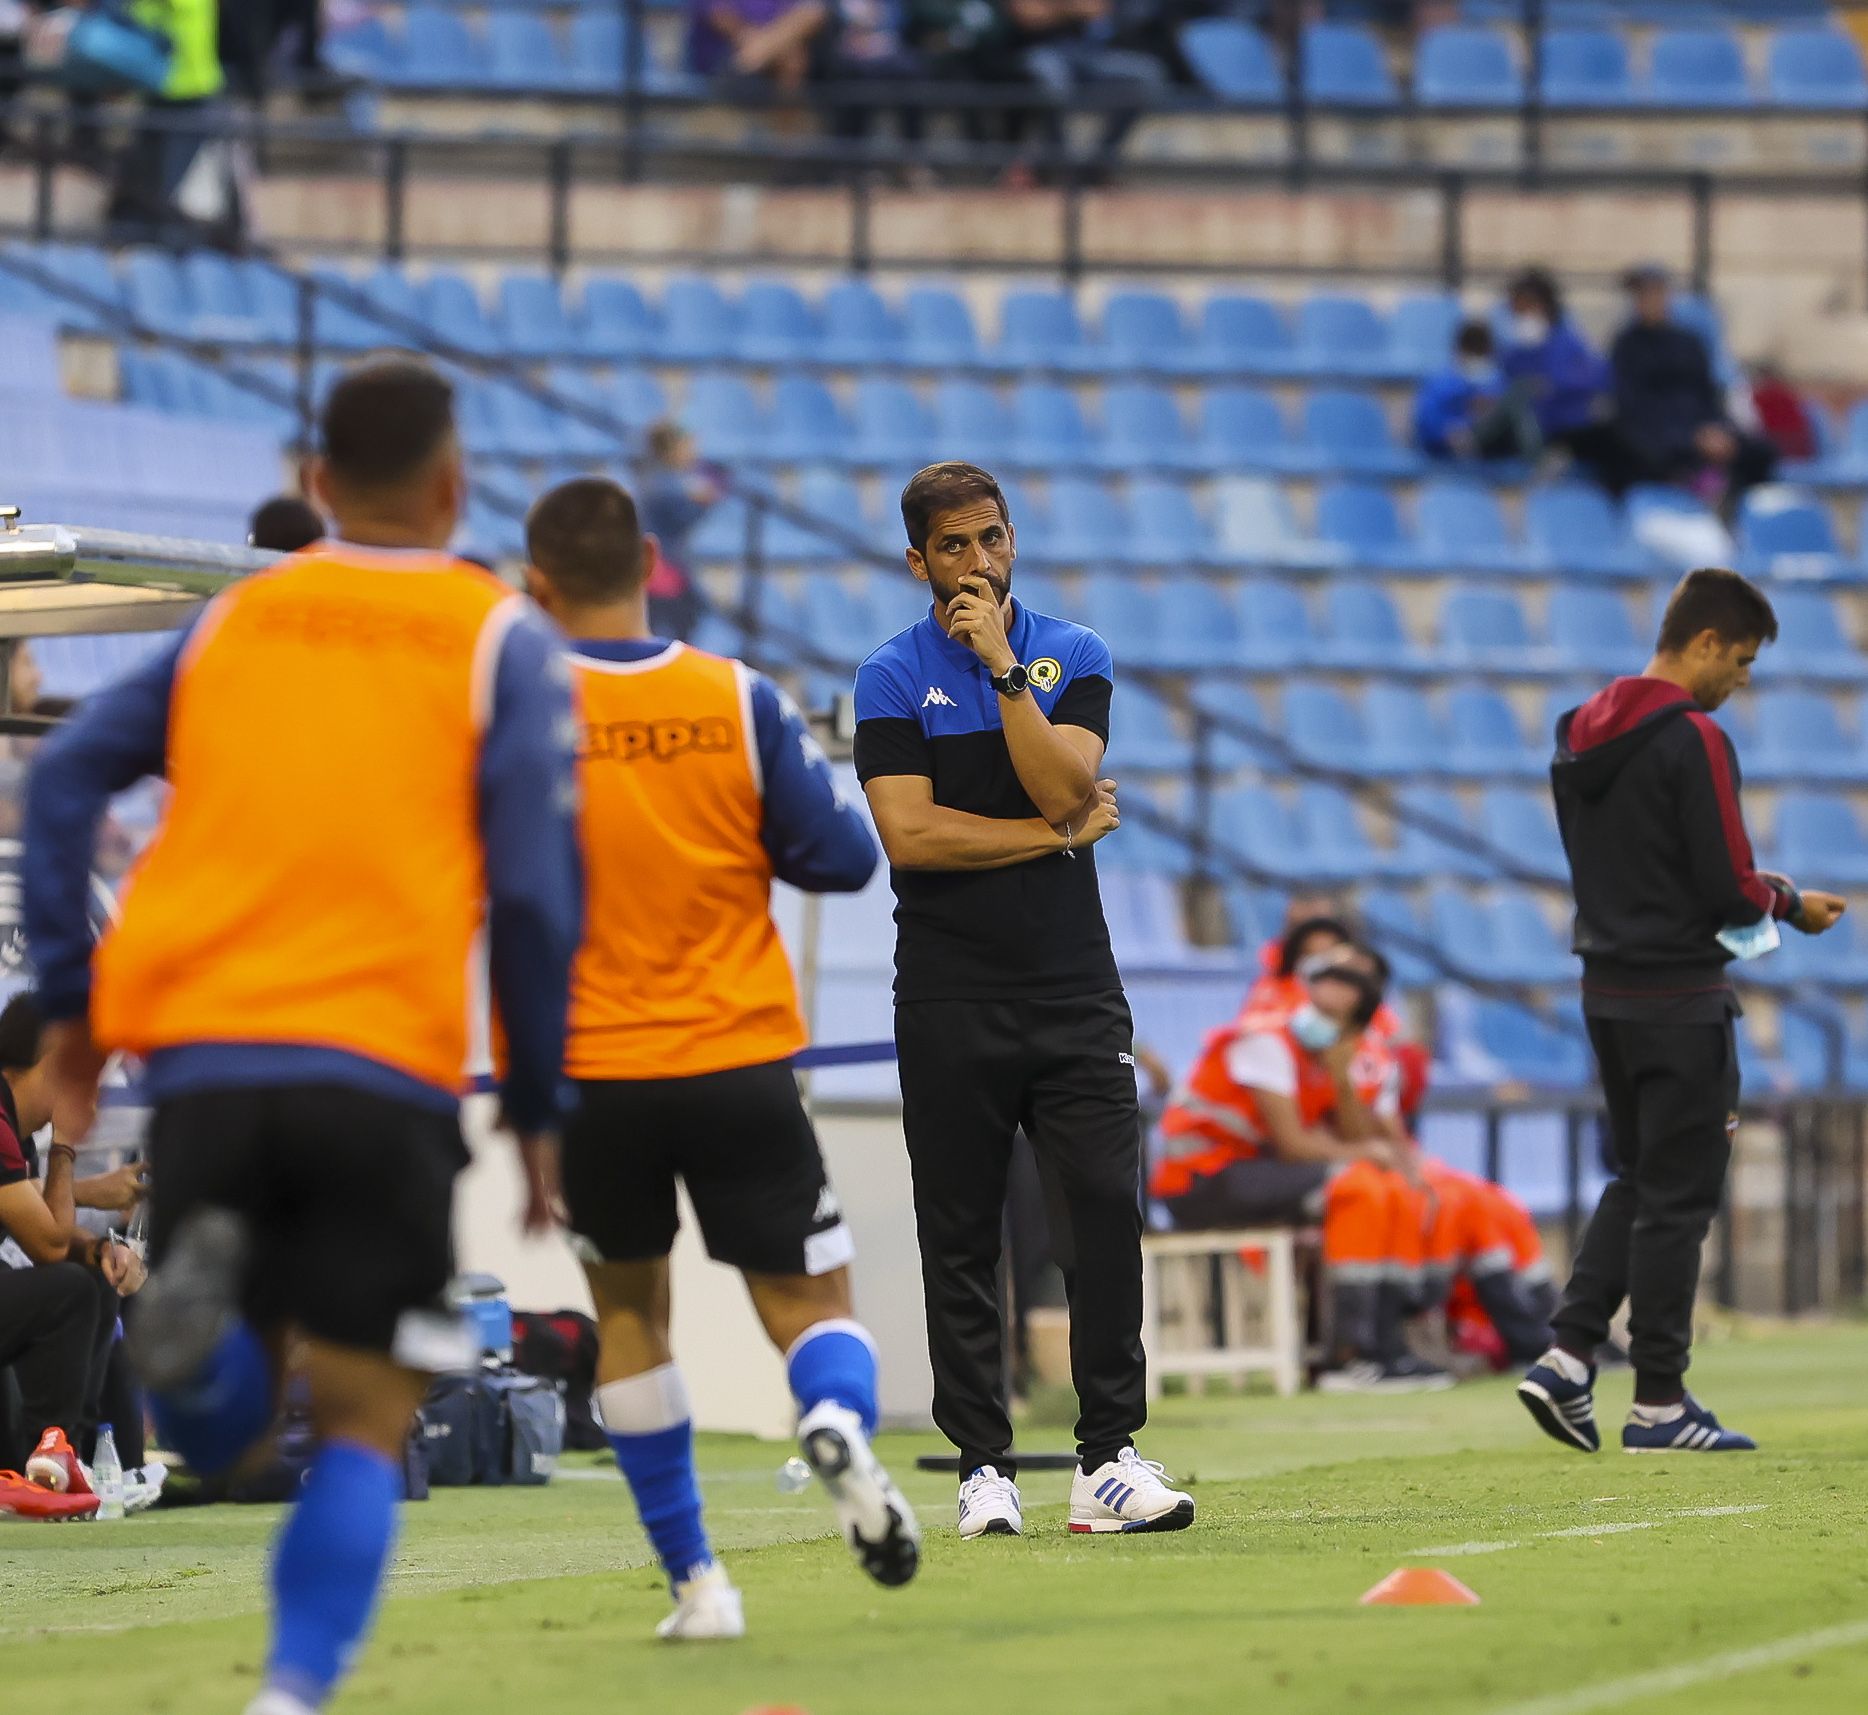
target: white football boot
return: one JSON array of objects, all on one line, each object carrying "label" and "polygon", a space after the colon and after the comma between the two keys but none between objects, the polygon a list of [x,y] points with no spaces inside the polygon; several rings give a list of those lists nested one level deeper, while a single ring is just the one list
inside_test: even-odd
[{"label": "white football boot", "polygon": [[675,1586],[676,1607],[655,1629],[659,1638],[674,1641],[737,1639],[745,1635],[742,1595],[731,1583],[724,1569],[717,1561],[698,1575]]},{"label": "white football boot", "polygon": [[1068,1527],[1072,1533],[1139,1532],[1180,1530],[1192,1524],[1196,1512],[1193,1497],[1168,1486],[1161,1463],[1142,1460],[1133,1447],[1124,1448],[1116,1458],[1087,1473],[1079,1467],[1073,1478]]},{"label": "white football boot", "polygon": [[963,1540],[986,1535],[1022,1535],[1021,1499],[1015,1482],[999,1473],[995,1467],[988,1465],[975,1470],[960,1486],[958,1501],[958,1531]]},{"label": "white football boot", "polygon": [[803,1457],[823,1484],[834,1505],[845,1539],[866,1573],[885,1586],[903,1586],[914,1577],[919,1564],[920,1534],[916,1515],[875,1456],[856,1412],[827,1399],[813,1408],[800,1422],[798,1436]]}]

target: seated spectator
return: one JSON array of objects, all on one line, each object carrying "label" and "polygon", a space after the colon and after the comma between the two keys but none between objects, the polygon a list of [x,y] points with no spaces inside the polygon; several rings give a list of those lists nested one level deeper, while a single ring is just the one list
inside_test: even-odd
[{"label": "seated spectator", "polygon": [[1810,406],[1773,361],[1762,360],[1753,365],[1749,377],[1751,407],[1760,433],[1772,444],[1781,460],[1809,460],[1818,457],[1821,451],[1815,415]]},{"label": "seated spectator", "polygon": [[1172,1098],[1161,1125],[1164,1153],[1151,1178],[1151,1194],[1165,1202],[1177,1226],[1199,1230],[1321,1218],[1338,1368],[1324,1384],[1338,1390],[1400,1390],[1447,1385],[1445,1372],[1410,1355],[1401,1332],[1424,1261],[1424,1232],[1405,1177],[1388,1169],[1402,1164],[1409,1147],[1399,1141],[1393,1061],[1368,1029],[1382,1004],[1387,966],[1372,950],[1351,944],[1325,953],[1292,988],[1262,984],[1239,1019],[1208,1037],[1196,1065]]},{"label": "seated spectator", "polygon": [[686,639],[706,605],[689,569],[689,538],[722,493],[722,481],[717,468],[700,460],[692,436],[678,423],[666,419],[649,428],[637,499],[643,531],[657,541],[657,564],[647,586],[651,630],[659,637]]},{"label": "seated spectator", "polygon": [[687,63],[690,70],[703,76],[738,76],[768,82],[781,91],[795,94],[804,88],[810,72],[813,43],[830,21],[832,13],[827,0],[687,0]]},{"label": "seated spectator", "polygon": [[[40,1010],[33,994],[19,993],[0,1012],[0,1303],[0,1386],[10,1373],[19,1408],[0,1452],[0,1466],[25,1476],[0,1478],[0,1512],[26,1518],[86,1517],[97,1509],[72,1441],[92,1428],[110,1364],[121,1295],[136,1291],[144,1278],[140,1259],[128,1246],[82,1232],[76,1221],[78,1207],[127,1209],[142,1195],[142,1171],[134,1167],[76,1182],[74,1146],[53,1136],[41,1187],[33,1135],[50,1123],[51,1103]],[[125,1423],[132,1455],[123,1455],[126,1470],[141,1463],[140,1424]]]},{"label": "seated spectator", "polygon": [[327,523],[311,504],[299,496],[282,494],[266,500],[254,512],[249,522],[247,540],[249,546],[281,553],[296,552],[322,539],[327,533]]},{"label": "seated spectator", "polygon": [[[930,76],[927,65],[905,44],[903,0],[836,0],[833,24],[821,39],[825,45],[814,75],[831,83],[911,83],[924,81]],[[856,140],[869,134],[876,111],[872,107],[840,104],[832,109],[830,128],[834,135]],[[897,110],[897,128],[903,142],[916,142],[923,136],[923,112],[919,106],[905,105]]]},{"label": "seated spectator", "polygon": [[1054,149],[1063,147],[1063,106],[1073,94],[1094,89],[1122,89],[1134,93],[1136,105],[1108,113],[1098,142],[1098,157],[1106,167],[1143,109],[1154,103],[1169,84],[1168,70],[1157,56],[1123,45],[1111,0],[1006,0],[1011,30],[1008,47],[1026,79],[1048,92],[1059,103],[1041,115],[1047,141]]},{"label": "seated spectator", "polygon": [[1543,446],[1562,449],[1618,494],[1628,484],[1621,442],[1610,420],[1612,378],[1608,367],[1566,315],[1560,291],[1548,271],[1535,267],[1518,274],[1508,286],[1509,340],[1500,358],[1501,374],[1531,411]]},{"label": "seated spectator", "polygon": [[1492,330],[1487,322],[1475,319],[1464,322],[1457,332],[1451,366],[1424,380],[1413,403],[1414,441],[1430,457],[1455,461],[1506,458],[1535,458],[1542,445],[1535,416],[1524,391],[1507,388],[1497,364]]},{"label": "seated spectator", "polygon": [[1777,454],[1768,439],[1745,432],[1732,422],[1703,338],[1671,318],[1671,282],[1658,266],[1643,266],[1624,277],[1634,314],[1615,339],[1611,352],[1617,418],[1632,481],[1690,484],[1711,502],[1734,501],[1747,488],[1771,479]]}]

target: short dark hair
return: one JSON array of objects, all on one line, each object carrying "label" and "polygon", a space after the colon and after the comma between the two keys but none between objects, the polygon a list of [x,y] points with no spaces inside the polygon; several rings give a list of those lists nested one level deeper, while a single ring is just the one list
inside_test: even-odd
[{"label": "short dark hair", "polygon": [[1564,306],[1561,291],[1553,274],[1546,268],[1533,266],[1522,270],[1510,280],[1507,290],[1507,300],[1523,297],[1535,298],[1542,305],[1553,324],[1564,320]]},{"label": "short dark hair", "polygon": [[41,1057],[45,1020],[36,992],[29,989],[14,994],[0,1011],[0,1071],[10,1072],[27,1070],[36,1065]]},{"label": "short dark hair", "polygon": [[1733,570],[1706,566],[1688,573],[1674,589],[1662,618],[1656,647],[1659,653],[1677,654],[1702,632],[1712,630],[1726,646],[1744,642],[1773,643],[1778,635],[1778,621],[1769,600],[1757,586]]},{"label": "short dark hair", "polygon": [[991,500],[1006,523],[1010,524],[1008,504],[996,478],[979,466],[959,461],[946,461],[925,467],[914,475],[903,489],[900,503],[903,522],[911,547],[924,553],[935,517],[975,502]]},{"label": "short dark hair", "polygon": [[1303,944],[1314,934],[1332,932],[1340,943],[1351,943],[1354,938],[1349,927],[1341,918],[1328,914],[1308,916],[1292,925],[1281,938],[1277,963],[1278,975],[1287,976],[1294,975]]},{"label": "short dark hair", "polygon": [[628,598],[641,587],[645,566],[644,541],[635,500],[621,485],[604,477],[578,477],[559,484],[535,501],[526,519],[527,558],[557,590],[575,602],[596,603]]},{"label": "short dark hair", "polygon": [[454,388],[447,378],[431,365],[411,357],[386,357],[366,362],[340,375],[326,395],[320,422],[320,450],[327,466],[342,484],[362,489],[384,489],[408,480],[422,470],[455,431]]},{"label": "short dark hair", "polygon": [[1482,319],[1473,318],[1461,323],[1456,335],[1455,349],[1458,354],[1464,356],[1493,357],[1495,349],[1494,337],[1490,324]]},{"label": "short dark hair", "polygon": [[284,553],[296,552],[323,538],[328,531],[324,519],[307,501],[297,495],[277,495],[263,502],[253,513],[248,525],[248,540],[252,547]]}]

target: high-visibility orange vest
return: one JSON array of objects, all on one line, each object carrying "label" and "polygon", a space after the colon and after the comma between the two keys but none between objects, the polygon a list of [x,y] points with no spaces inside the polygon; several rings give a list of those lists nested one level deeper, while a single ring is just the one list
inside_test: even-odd
[{"label": "high-visibility orange vest", "polygon": [[573,968],[566,1070],[573,1078],[628,1080],[690,1076],[789,1058],[807,1041],[790,965],[770,912],[771,863],[762,841],[762,780],[751,711],[749,671],[743,664],[675,644],[667,652],[640,662],[611,662],[573,653],[584,724],[579,760],[587,896],[585,938]]},{"label": "high-visibility orange vest", "polygon": [[488,573],[447,556],[321,543],[231,587],[212,602],[184,647],[175,672],[166,740],[171,793],[160,828],[127,883],[120,920],[96,950],[92,1021],[99,1046],[137,1053],[206,1042],[313,1045],[352,1052],[446,1089],[460,1086],[468,1048],[469,966],[484,916],[485,869],[478,826],[477,770],[501,642],[524,600]]},{"label": "high-visibility orange vest", "polygon": [[[1165,1149],[1151,1179],[1151,1195],[1164,1198],[1184,1195],[1196,1179],[1258,1154],[1267,1142],[1263,1120],[1253,1092],[1234,1083],[1227,1063],[1232,1043],[1246,1035],[1277,1034],[1289,1045],[1297,1070],[1296,1102],[1300,1121],[1307,1129],[1322,1124],[1335,1109],[1335,1086],[1316,1056],[1300,1046],[1288,1027],[1294,1008],[1288,993],[1247,1009],[1232,1024],[1208,1034],[1194,1067],[1173,1094],[1159,1126]],[[1351,1071],[1358,1096],[1370,1106],[1380,1097],[1389,1069],[1385,1053],[1366,1036]]]}]

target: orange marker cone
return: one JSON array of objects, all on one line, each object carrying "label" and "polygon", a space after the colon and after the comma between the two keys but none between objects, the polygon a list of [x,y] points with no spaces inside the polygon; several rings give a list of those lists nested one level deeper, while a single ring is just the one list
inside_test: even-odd
[{"label": "orange marker cone", "polygon": [[1477,1605],[1480,1597],[1452,1575],[1437,1569],[1402,1567],[1388,1575],[1360,1598],[1361,1605]]}]

